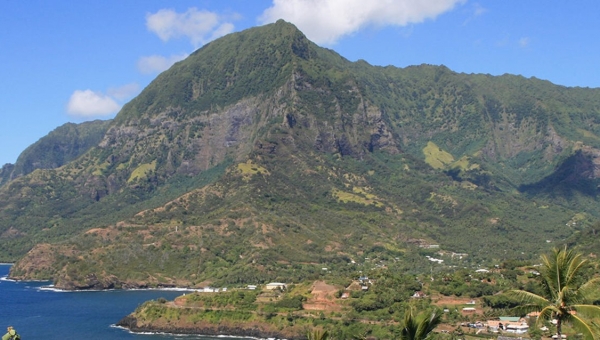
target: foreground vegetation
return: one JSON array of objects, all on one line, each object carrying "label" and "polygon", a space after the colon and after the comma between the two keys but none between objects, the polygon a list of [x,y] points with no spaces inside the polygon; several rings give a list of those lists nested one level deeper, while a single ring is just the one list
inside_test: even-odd
[{"label": "foreground vegetation", "polygon": [[[571,250],[555,249],[540,267],[535,263],[508,261],[489,271],[444,269],[428,275],[413,276],[399,273],[396,267],[374,268],[347,278],[329,274],[321,281],[288,285],[285,290],[250,290],[243,288],[230,288],[227,292],[189,293],[170,302],[164,300],[150,301],[139,307],[132,315],[136,322],[124,324],[138,330],[154,330],[187,332],[208,331],[218,335],[227,331],[246,336],[251,329],[263,335],[292,338],[312,337],[325,334],[331,339],[371,338],[376,339],[425,339],[429,333],[436,339],[453,339],[474,336],[495,338],[502,329],[488,334],[487,320],[496,320],[500,317],[526,317],[528,312],[541,311],[540,317],[528,316],[529,331],[528,336],[533,339],[540,339],[557,333],[571,336],[582,330],[585,339],[597,340],[598,330],[594,328],[599,317],[596,305],[573,304],[572,301],[583,301],[579,293],[586,292],[588,301],[600,301],[598,290],[587,290],[598,282],[598,264],[581,261],[581,256]],[[556,267],[566,281],[559,295],[548,296],[553,300],[540,300],[537,294],[551,293],[554,286],[549,285],[549,279],[555,278]],[[592,318],[581,322],[586,315]],[[488,286],[489,290],[482,289],[481,285]],[[552,324],[552,318],[560,321]]]},{"label": "foreground vegetation", "polygon": [[507,292],[521,300],[518,310],[525,312],[540,312],[536,326],[544,321],[556,320],[556,333],[559,339],[561,338],[563,324],[567,323],[572,325],[582,334],[584,339],[593,340],[600,339],[600,328],[597,322],[600,317],[600,306],[593,304],[595,298],[597,299],[600,286],[600,277],[595,277],[587,280],[580,274],[587,262],[582,259],[582,255],[566,248],[561,249],[555,248],[551,254],[542,256],[542,264],[541,273],[543,294],[539,295],[533,292],[522,290],[514,290]]}]

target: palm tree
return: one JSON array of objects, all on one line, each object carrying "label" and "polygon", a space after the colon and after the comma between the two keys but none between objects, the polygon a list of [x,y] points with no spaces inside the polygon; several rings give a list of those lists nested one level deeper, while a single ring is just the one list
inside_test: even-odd
[{"label": "palm tree", "polygon": [[568,323],[582,333],[587,340],[600,340],[600,329],[593,319],[600,317],[600,306],[591,305],[593,290],[600,282],[600,278],[597,277],[584,282],[581,271],[587,261],[582,259],[582,255],[566,248],[554,248],[550,254],[541,256],[542,266],[540,271],[544,296],[521,290],[514,290],[507,292],[521,301],[522,305],[514,309],[523,314],[534,311],[541,312],[536,322],[536,328],[542,320],[557,319],[557,335],[560,340],[562,333],[562,325]]},{"label": "palm tree", "polygon": [[422,313],[418,315],[414,315],[413,309],[409,309],[404,316],[404,320],[400,334],[400,339],[405,340],[425,340],[431,332],[441,323],[441,314],[436,310],[430,313]]},{"label": "palm tree", "polygon": [[316,329],[311,332],[308,332],[307,337],[308,340],[325,340],[329,339],[329,334],[327,331],[323,331],[318,329]]}]

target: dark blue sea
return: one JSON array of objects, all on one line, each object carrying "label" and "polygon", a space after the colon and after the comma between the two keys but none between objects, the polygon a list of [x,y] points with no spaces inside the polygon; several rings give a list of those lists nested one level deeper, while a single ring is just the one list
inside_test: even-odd
[{"label": "dark blue sea", "polygon": [[134,334],[124,329],[114,326],[120,319],[134,311],[136,307],[148,300],[153,300],[163,297],[170,300],[184,293],[179,291],[145,290],[123,291],[116,290],[108,291],[64,292],[53,290],[48,288],[49,283],[37,282],[15,282],[6,279],[11,265],[0,265],[0,337],[8,325],[12,326],[20,333],[23,340],[54,340],[77,339],[90,340],[123,339],[149,340],[180,339],[192,340],[203,339],[217,339],[221,340],[232,339],[239,340],[243,338],[188,336],[186,335],[154,334]]}]

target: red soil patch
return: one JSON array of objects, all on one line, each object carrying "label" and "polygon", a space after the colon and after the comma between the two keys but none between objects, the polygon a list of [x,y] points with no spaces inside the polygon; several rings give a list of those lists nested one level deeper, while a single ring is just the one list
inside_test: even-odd
[{"label": "red soil patch", "polygon": [[[441,296],[443,297],[436,298],[432,298],[433,302],[436,306],[451,305],[465,305],[474,300],[475,299],[469,298],[449,297]],[[474,306],[478,303],[476,299],[476,304],[472,306]]]},{"label": "red soil patch", "polygon": [[336,303],[335,293],[340,289],[333,285],[329,285],[322,281],[316,281],[313,285],[311,292],[311,298],[309,298],[307,302],[303,304],[303,308],[306,310],[337,311],[341,311],[341,306]]}]

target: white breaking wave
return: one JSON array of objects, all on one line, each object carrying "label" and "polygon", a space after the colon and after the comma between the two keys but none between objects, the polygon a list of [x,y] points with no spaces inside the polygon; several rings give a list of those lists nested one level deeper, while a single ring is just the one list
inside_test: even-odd
[{"label": "white breaking wave", "polygon": [[120,326],[113,324],[110,327],[124,330],[131,334],[148,335],[165,335],[181,337],[201,337],[234,338],[245,339],[268,340],[284,340],[286,339],[266,338],[258,338],[246,336],[221,335],[216,335],[194,334],[184,334],[164,332],[135,332],[125,327]]}]

